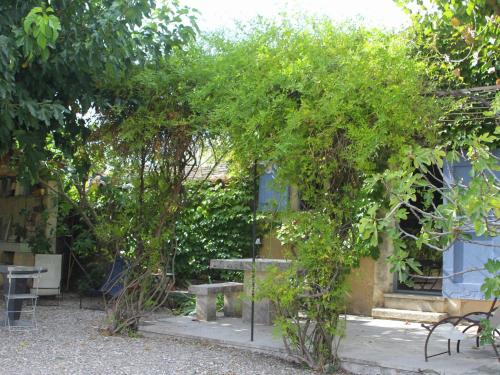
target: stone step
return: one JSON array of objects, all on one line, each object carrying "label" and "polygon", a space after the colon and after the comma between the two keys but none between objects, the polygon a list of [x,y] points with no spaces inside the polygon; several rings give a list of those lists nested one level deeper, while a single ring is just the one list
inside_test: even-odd
[{"label": "stone step", "polygon": [[388,294],[384,294],[384,307],[392,309],[410,310],[415,311],[428,312],[443,313],[447,311],[447,300],[441,296],[426,295],[418,294],[386,293]]},{"label": "stone step", "polygon": [[387,308],[372,308],[372,318],[395,320],[409,321],[413,322],[430,323],[434,323],[439,321],[447,317],[448,315],[447,313],[427,312],[418,311]]}]

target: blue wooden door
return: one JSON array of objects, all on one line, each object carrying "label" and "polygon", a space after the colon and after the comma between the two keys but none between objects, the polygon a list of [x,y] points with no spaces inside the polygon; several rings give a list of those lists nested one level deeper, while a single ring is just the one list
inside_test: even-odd
[{"label": "blue wooden door", "polygon": [[[473,268],[483,268],[487,260],[491,258],[500,258],[500,237],[479,237],[471,233],[473,243],[460,241],[456,241],[450,249],[443,254],[443,276],[452,275]],[[443,296],[449,298],[483,300],[484,296],[480,289],[485,277],[489,275],[486,271],[477,271],[457,275],[443,280]],[[470,175],[471,165],[466,161],[462,161],[453,164],[444,166],[444,177],[449,181],[455,180],[456,181],[462,180],[466,185],[470,180]]]},{"label": "blue wooden door", "polygon": [[258,206],[260,211],[281,211],[287,208],[289,200],[289,189],[286,188],[280,192],[274,182],[276,175],[276,167],[269,167],[259,179],[259,183]]}]

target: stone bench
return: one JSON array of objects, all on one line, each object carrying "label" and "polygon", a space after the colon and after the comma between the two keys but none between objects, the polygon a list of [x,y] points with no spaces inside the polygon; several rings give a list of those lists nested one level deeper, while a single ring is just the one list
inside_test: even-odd
[{"label": "stone bench", "polygon": [[189,292],[196,295],[196,315],[199,320],[213,321],[216,320],[216,298],[217,294],[224,294],[224,315],[230,317],[241,317],[241,303],[239,296],[243,290],[243,284],[235,282],[226,282],[224,283],[192,285],[189,288]]}]

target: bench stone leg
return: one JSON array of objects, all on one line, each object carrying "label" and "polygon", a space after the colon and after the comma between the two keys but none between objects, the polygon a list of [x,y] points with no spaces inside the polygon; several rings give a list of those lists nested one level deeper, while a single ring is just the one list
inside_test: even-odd
[{"label": "bench stone leg", "polygon": [[216,295],[196,295],[196,311],[197,319],[201,320],[212,321],[216,320]]},{"label": "bench stone leg", "polygon": [[241,293],[237,292],[235,293],[225,293],[224,296],[224,316],[229,317],[241,317],[242,315],[242,311],[240,295]]}]

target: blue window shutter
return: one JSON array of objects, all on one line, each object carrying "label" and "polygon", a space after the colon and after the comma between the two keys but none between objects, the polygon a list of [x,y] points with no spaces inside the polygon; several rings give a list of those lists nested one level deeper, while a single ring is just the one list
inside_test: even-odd
[{"label": "blue window shutter", "polygon": [[[449,250],[443,254],[443,276],[450,275],[476,267],[481,269],[489,258],[500,259],[500,236],[494,237],[480,237],[474,236],[472,232],[472,241],[478,243],[472,243],[460,241],[456,241]],[[489,274],[485,271],[476,271],[454,276],[443,280],[443,296],[448,298],[465,299],[472,299],[477,300],[484,299],[484,296],[480,289],[484,279]],[[454,180],[458,182],[460,180],[467,184],[470,180],[470,175],[471,165],[466,161],[461,161],[456,163],[444,165],[444,178],[449,181]]]},{"label": "blue window shutter", "polygon": [[259,181],[258,208],[262,211],[282,211],[287,208],[289,200],[289,189],[287,188],[283,191],[278,191],[274,185],[275,175],[275,168],[269,168],[269,170],[266,170],[263,175],[260,176]]},{"label": "blue window shutter", "polygon": [[[444,276],[467,270],[474,267],[483,268],[488,259],[493,258],[500,259],[500,248],[490,246],[493,245],[500,246],[500,237],[489,238],[473,236],[472,240],[479,243],[471,243],[460,241],[456,241],[452,248],[444,253],[443,260],[443,272]],[[443,296],[450,298],[472,299],[476,300],[485,298],[480,289],[484,279],[489,274],[485,271],[476,271],[459,275],[443,280]]]}]

